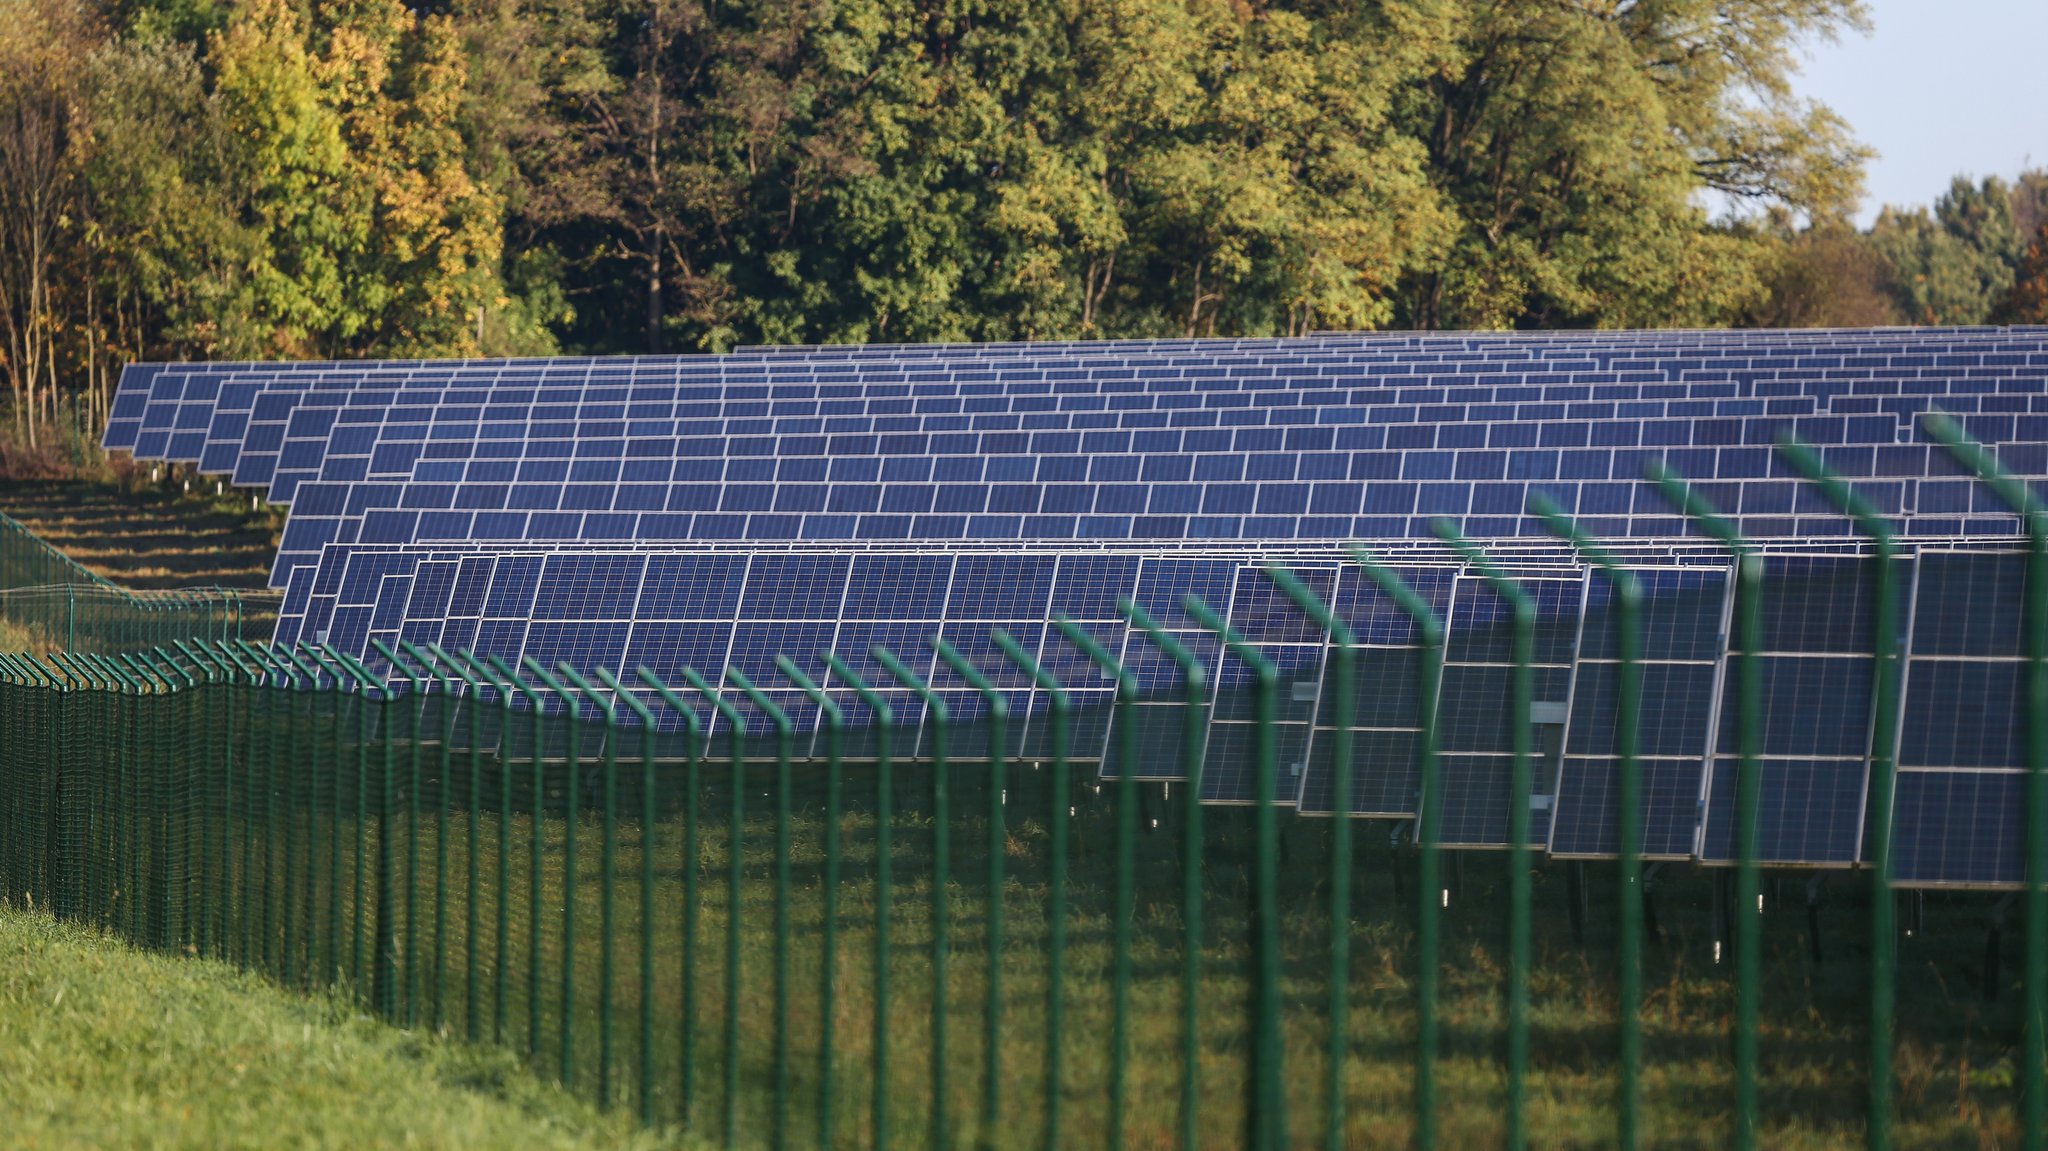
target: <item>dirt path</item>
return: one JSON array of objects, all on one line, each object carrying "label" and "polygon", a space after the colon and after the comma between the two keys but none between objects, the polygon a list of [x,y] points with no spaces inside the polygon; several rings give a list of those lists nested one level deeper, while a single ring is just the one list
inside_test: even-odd
[{"label": "dirt path", "polygon": [[129,493],[112,484],[56,481],[0,481],[0,511],[18,520],[77,561],[110,580],[135,590],[201,586],[264,588],[275,551],[270,525],[261,515],[231,512],[219,503],[194,497],[173,498],[151,493]]}]

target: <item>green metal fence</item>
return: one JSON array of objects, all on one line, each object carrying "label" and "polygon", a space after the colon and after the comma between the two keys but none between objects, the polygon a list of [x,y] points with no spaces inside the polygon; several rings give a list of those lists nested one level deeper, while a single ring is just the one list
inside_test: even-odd
[{"label": "green metal fence", "polygon": [[128,652],[145,650],[184,637],[268,639],[281,597],[276,592],[217,588],[194,588],[171,591],[131,591],[109,582],[62,553],[19,522],[0,513],[0,647],[25,651]]},{"label": "green metal fence", "polygon": [[[1586,945],[1578,985],[1538,984],[1539,871],[1527,844],[1533,609],[1519,587],[1447,523],[1438,532],[1511,608],[1514,836],[1503,854],[1448,853],[1440,846],[1436,714],[1445,633],[1426,602],[1369,553],[1354,558],[1415,626],[1420,815],[1398,848],[1360,840],[1352,819],[1281,820],[1277,671],[1207,603],[1183,605],[1247,676],[1232,700],[1176,637],[1129,602],[1123,613],[1180,679],[1169,700],[1140,700],[1132,669],[1071,621],[1054,623],[1117,686],[1109,717],[1081,715],[1061,678],[1000,633],[1001,667],[932,640],[948,684],[925,682],[891,651],[788,653],[777,684],[756,684],[734,668],[613,676],[405,644],[378,648],[380,672],[328,646],[271,647],[215,632],[129,650],[0,655],[0,893],[148,945],[238,963],[294,988],[334,988],[390,1022],[513,1047],[570,1089],[727,1146],[996,1147],[1765,1144],[1801,1123],[1795,1091],[1768,1086],[1765,1054],[1807,1025],[1772,1002],[1757,851],[1760,566],[1752,549],[1677,475],[1656,474],[1677,509],[1729,550],[1737,574],[1734,703],[1739,754],[1733,962],[1705,1057],[1645,1033],[1675,1008],[1645,995],[1646,873],[1640,847],[1634,672],[1643,641],[1632,576],[1552,506],[1531,509],[1614,584],[1621,692],[1611,926]],[[2048,996],[2048,775],[2048,548],[2032,498],[1939,420],[1930,428],[2028,520],[2029,862],[2016,1132],[2025,1147],[2042,1142],[2042,1004]],[[1829,1060],[1860,1096],[1860,1138],[1886,1148],[1895,1116],[1950,1104],[1894,1096],[1895,993],[1888,815],[1880,797],[1873,816],[1869,952],[1856,969],[1868,1058]],[[1877,607],[1872,795],[1889,795],[1898,670],[1888,532],[1809,450],[1789,443],[1785,455],[1870,534]],[[1250,807],[1200,805],[1204,717],[1223,705],[1252,714]],[[1165,704],[1184,721],[1185,778],[1165,786],[1137,781],[1139,707]],[[1354,698],[1356,636],[1291,571],[1272,569],[1278,590],[1329,635],[1339,705]],[[1020,740],[1002,688],[1022,684],[1044,691],[1043,738]],[[1108,718],[1110,775],[1073,753],[1074,732]],[[1448,906],[1454,887],[1501,914],[1455,925]],[[827,694],[803,668],[821,664],[854,696]],[[789,719],[800,703],[819,709],[816,739]],[[1687,1060],[1712,1068],[1686,1080],[1659,1067]]]}]

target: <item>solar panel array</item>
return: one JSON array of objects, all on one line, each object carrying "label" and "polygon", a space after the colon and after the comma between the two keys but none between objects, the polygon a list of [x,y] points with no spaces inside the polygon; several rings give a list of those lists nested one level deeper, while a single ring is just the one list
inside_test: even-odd
[{"label": "solar panel array", "polygon": [[1615,659],[1610,586],[1549,545],[1522,508],[1531,490],[1551,494],[1592,533],[1619,539],[1651,595],[1641,684],[1645,849],[1657,857],[1727,860],[1734,757],[1727,670],[1730,570],[1638,476],[1652,457],[1683,471],[1752,535],[1769,539],[1763,849],[1770,863],[1842,867],[1861,859],[1870,726],[1869,587],[1847,525],[1773,458],[1772,440],[1794,429],[1917,543],[1903,563],[1908,657],[1896,816],[1899,877],[1918,884],[2007,884],[2019,879],[2015,521],[1914,431],[1915,416],[1940,406],[2027,479],[2048,478],[2048,330],[1564,333],[985,346],[755,349],[724,356],[529,361],[138,365],[124,374],[105,444],[257,486],[292,508],[273,580],[287,591],[279,638],[326,640],[358,654],[399,638],[582,667],[740,670],[810,730],[817,713],[773,665],[787,653],[858,723],[867,709],[818,655],[836,651],[913,719],[922,708],[869,654],[892,649],[969,721],[986,705],[929,648],[940,635],[996,677],[1013,710],[1012,754],[1044,755],[1044,695],[990,638],[1000,628],[1067,683],[1081,708],[1076,753],[1115,773],[1107,680],[1047,619],[1065,613],[1136,672],[1141,777],[1178,780],[1185,737],[1173,665],[1116,607],[1127,596],[1208,664],[1219,692],[1203,738],[1204,800],[1249,801],[1250,673],[1180,609],[1183,594],[1207,600],[1283,674],[1278,717],[1285,797],[1307,815],[1330,813],[1335,705],[1327,639],[1261,570],[1281,562],[1352,625],[1362,646],[1352,725],[1353,814],[1412,818],[1416,803],[1415,629],[1339,546],[1366,539],[1446,618],[1449,642],[1440,702],[1445,843],[1499,847],[1507,830],[1506,606],[1425,532],[1438,515],[1493,545],[1541,604],[1536,701],[1543,750],[1532,835],[1563,857],[1613,854]]}]

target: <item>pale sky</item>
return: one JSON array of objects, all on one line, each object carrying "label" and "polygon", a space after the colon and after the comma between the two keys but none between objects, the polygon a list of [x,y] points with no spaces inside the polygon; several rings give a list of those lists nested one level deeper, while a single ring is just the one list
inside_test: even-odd
[{"label": "pale sky", "polygon": [[1882,153],[1867,166],[1866,193],[1858,218],[1866,226],[1884,204],[1930,204],[1956,174],[2013,176],[2024,167],[2048,164],[2048,0],[1867,0],[1871,34],[1846,33],[1835,43],[1814,43],[1794,88],[1802,95],[1828,104],[1848,121],[1859,139]]}]

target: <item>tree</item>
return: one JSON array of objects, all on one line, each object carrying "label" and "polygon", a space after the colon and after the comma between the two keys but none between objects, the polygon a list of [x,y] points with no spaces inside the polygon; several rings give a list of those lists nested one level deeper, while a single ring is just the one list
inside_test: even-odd
[{"label": "tree", "polygon": [[1891,280],[1898,307],[1909,323],[1933,325],[1981,324],[2012,283],[2013,270],[2024,248],[2024,236],[2014,227],[2010,187],[1999,177],[1987,177],[1980,184],[1958,175],[1930,212],[1925,208],[1901,209],[1886,207],[1873,227],[1870,242],[1891,267]]},{"label": "tree", "polygon": [[1766,294],[1748,313],[1744,322],[1755,326],[1789,328],[1890,326],[1901,322],[1891,294],[1890,268],[1865,237],[1843,220],[1825,221],[1803,230],[1758,238],[1760,243],[1773,243],[1775,254],[1763,261],[1763,278]]},{"label": "tree", "polygon": [[2037,325],[2048,324],[2048,222],[2043,222],[2035,233],[2033,241],[2018,266],[2012,286],[1993,313],[1992,323]]},{"label": "tree", "polygon": [[0,329],[5,335],[4,363],[18,421],[32,448],[36,443],[38,417],[54,414],[58,383],[58,343],[63,320],[52,298],[79,161],[78,136],[80,65],[92,36],[90,14],[73,0],[5,0],[0,6]]},{"label": "tree", "polygon": [[1799,38],[1859,25],[1861,8],[1851,0],[1668,0],[1662,3],[1456,4],[1443,6],[1459,51],[1453,63],[1433,73],[1406,104],[1412,133],[1428,148],[1432,177],[1457,209],[1458,229],[1447,259],[1418,266],[1407,276],[1402,321],[1415,327],[1706,324],[1724,321],[1760,291],[1750,245],[1710,223],[1695,197],[1706,188],[1824,218],[1855,198],[1864,155],[1832,112],[1789,97],[1790,52]]}]

